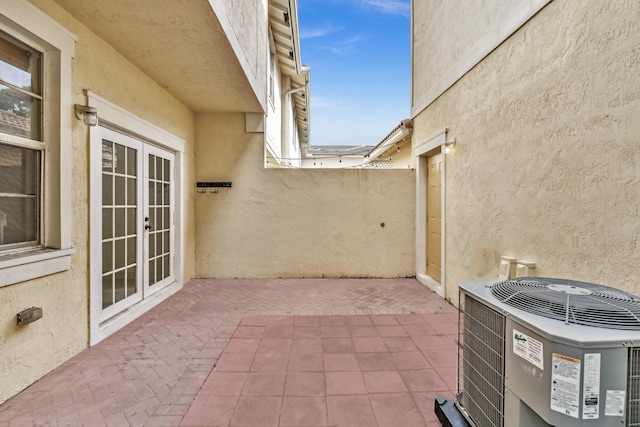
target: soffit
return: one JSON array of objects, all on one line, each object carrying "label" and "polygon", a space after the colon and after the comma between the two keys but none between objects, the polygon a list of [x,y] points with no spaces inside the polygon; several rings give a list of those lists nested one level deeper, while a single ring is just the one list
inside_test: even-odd
[{"label": "soffit", "polygon": [[296,113],[296,122],[301,146],[307,146],[309,142],[310,126],[309,88],[309,73],[301,63],[300,43],[297,6],[297,0],[269,0],[269,23],[273,39],[275,52],[280,72],[284,75],[291,77],[291,89],[297,89],[307,86],[305,90],[297,91],[291,94]]},{"label": "soffit", "polygon": [[54,0],[63,8],[118,51],[153,80],[194,111],[199,112],[233,111],[262,112],[262,108],[215,13],[207,0],[178,1],[174,0],[93,0]]}]

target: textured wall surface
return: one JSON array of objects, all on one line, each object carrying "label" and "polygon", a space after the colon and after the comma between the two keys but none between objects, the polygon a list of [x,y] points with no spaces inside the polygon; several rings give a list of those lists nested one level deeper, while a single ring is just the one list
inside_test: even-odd
[{"label": "textured wall surface", "polygon": [[[0,402],[4,401],[88,346],[89,258],[89,242],[88,128],[74,118],[73,140],[72,237],[76,252],[72,257],[72,267],[70,271],[31,281],[0,288]],[[101,40],[49,0],[33,0],[34,4],[54,19],[77,35],[76,56],[72,63],[73,103],[86,104],[84,89],[88,89],[180,137],[187,141],[186,162],[186,189],[194,188],[193,171],[193,114]],[[187,192],[186,224],[192,224],[186,229],[185,279],[194,276],[193,251],[194,244],[193,215],[193,192]],[[43,307],[43,319],[22,327],[16,327],[16,313],[32,306]]]},{"label": "textured wall surface", "polygon": [[536,262],[538,276],[557,276],[597,282],[640,294],[640,240],[640,20],[640,3],[632,0],[592,0],[577,7],[572,1],[555,1],[551,3],[414,120],[414,141],[421,141],[446,126],[458,143],[452,154],[446,157],[447,200],[446,205],[447,297],[457,301],[457,283],[467,279],[496,277],[500,254]]},{"label": "textured wall surface", "polygon": [[263,168],[263,135],[244,133],[244,115],[238,114],[196,115],[196,167],[198,180],[234,182],[232,189],[223,189],[217,194],[196,194],[196,276],[201,277],[397,277],[414,275],[415,174],[413,170],[300,170]]},{"label": "textured wall surface", "polygon": [[435,0],[412,1],[413,27],[412,44],[412,58],[414,69],[412,74],[413,94],[412,106],[420,105],[424,102],[424,98],[439,82],[445,74],[451,72],[462,58],[470,52],[478,41],[497,25],[516,7],[520,6],[523,0],[458,0],[451,2]]}]

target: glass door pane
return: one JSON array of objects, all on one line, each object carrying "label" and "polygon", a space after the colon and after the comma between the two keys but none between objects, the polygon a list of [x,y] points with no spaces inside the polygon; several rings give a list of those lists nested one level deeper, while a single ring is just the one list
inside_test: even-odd
[{"label": "glass door pane", "polygon": [[102,242],[102,303],[103,317],[107,317],[116,313],[141,299],[142,293],[139,285],[140,271],[140,235],[138,227],[139,207],[141,199],[139,188],[139,154],[141,143],[116,134],[112,140],[106,139],[101,140],[102,160],[102,216],[101,220]]},{"label": "glass door pane", "polygon": [[147,258],[146,262],[147,274],[145,274],[147,292],[151,292],[173,281],[173,262],[174,234],[173,213],[174,209],[173,168],[174,159],[172,154],[154,147],[145,147],[147,158],[145,164],[147,168],[147,212],[145,228],[148,230],[147,239],[145,246]]}]

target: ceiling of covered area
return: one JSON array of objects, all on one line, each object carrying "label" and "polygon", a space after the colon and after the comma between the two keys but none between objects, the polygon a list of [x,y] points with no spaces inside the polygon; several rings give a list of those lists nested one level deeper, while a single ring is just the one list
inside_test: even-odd
[{"label": "ceiling of covered area", "polygon": [[237,111],[242,112],[263,112],[262,103],[256,96],[249,79],[208,0],[90,0],[54,0],[62,7],[117,50],[152,79],[195,112]]}]

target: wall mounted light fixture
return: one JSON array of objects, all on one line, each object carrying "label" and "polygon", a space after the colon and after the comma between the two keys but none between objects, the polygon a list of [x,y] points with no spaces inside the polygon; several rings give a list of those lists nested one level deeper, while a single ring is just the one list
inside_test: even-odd
[{"label": "wall mounted light fixture", "polygon": [[446,153],[450,153],[453,147],[455,146],[456,142],[455,138],[452,139],[444,142],[444,152]]},{"label": "wall mounted light fixture", "polygon": [[85,125],[90,126],[95,126],[98,124],[98,120],[97,109],[92,107],[84,106],[76,103],[75,107],[75,111],[76,117],[80,120],[82,120]]}]

